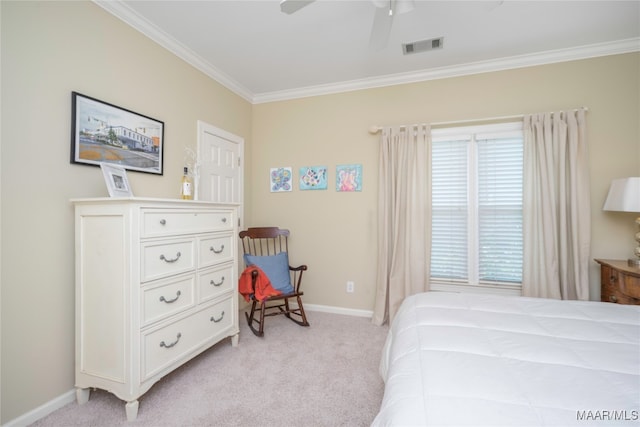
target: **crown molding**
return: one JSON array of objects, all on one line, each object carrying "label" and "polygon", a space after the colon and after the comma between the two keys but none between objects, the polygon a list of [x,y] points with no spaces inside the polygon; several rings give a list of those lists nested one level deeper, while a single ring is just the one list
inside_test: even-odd
[{"label": "crown molding", "polygon": [[376,88],[439,79],[542,65],[640,51],[640,37],[616,41],[509,57],[471,63],[375,77],[266,93],[253,93],[237,81],[218,69],[155,25],[144,18],[120,0],[91,0],[96,4],[157,43],[236,94],[253,104],[257,104]]},{"label": "crown molding", "polygon": [[640,51],[640,38],[633,38],[618,41],[543,52],[451,66],[430,69],[407,73],[401,73],[371,78],[355,80],[333,84],[313,86],[290,90],[258,94],[253,96],[253,103],[257,104],[360,90],[455,77],[556,63],[620,54],[636,52]]},{"label": "crown molding", "polygon": [[253,102],[253,95],[248,89],[232,78],[218,69],[155,25],[150,22],[120,0],[91,0],[97,5],[101,7],[124,22],[197,69],[201,71],[228,89],[250,102]]}]

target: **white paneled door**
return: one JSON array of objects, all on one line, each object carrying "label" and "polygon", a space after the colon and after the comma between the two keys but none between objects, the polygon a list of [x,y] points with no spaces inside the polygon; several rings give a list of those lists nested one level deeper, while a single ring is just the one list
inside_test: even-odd
[{"label": "white paneled door", "polygon": [[[243,203],[243,169],[244,139],[207,123],[198,120],[198,159],[200,166],[197,187],[197,195],[199,200],[221,203]],[[239,220],[242,221],[243,206],[239,206]]]},{"label": "white paneled door", "polygon": [[200,164],[198,199],[202,200],[223,203],[242,203],[242,163],[244,140],[242,138],[198,120],[198,157]]}]

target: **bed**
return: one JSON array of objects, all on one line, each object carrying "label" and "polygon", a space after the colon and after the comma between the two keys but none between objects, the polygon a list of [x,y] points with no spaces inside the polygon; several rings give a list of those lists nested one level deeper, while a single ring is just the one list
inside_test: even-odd
[{"label": "bed", "polygon": [[443,425],[488,426],[549,426],[586,425],[640,426],[640,306],[461,293],[429,292],[408,297],[403,303],[390,328],[380,365],[380,372],[385,382],[385,390],[381,408],[372,426],[439,426]]}]

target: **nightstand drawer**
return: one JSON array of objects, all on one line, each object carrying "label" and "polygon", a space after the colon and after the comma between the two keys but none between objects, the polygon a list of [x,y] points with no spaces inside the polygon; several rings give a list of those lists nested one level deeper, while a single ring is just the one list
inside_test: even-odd
[{"label": "nightstand drawer", "polygon": [[596,260],[601,266],[601,301],[621,304],[636,305],[640,305],[640,269],[628,266],[626,261],[604,260]]},{"label": "nightstand drawer", "polygon": [[613,287],[617,287],[618,283],[618,274],[617,270],[613,269],[609,266],[605,265],[601,265],[601,284],[604,286]]},{"label": "nightstand drawer", "polygon": [[626,275],[622,275],[619,279],[620,285],[620,291],[624,294],[628,296],[633,298],[640,299],[640,278]]}]

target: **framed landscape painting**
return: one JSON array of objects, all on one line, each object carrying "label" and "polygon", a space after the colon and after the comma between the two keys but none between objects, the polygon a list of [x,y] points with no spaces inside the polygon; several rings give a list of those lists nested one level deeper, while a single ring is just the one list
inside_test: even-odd
[{"label": "framed landscape painting", "polygon": [[164,122],[72,91],[72,125],[71,148],[71,163],[99,166],[104,163],[116,165],[128,170],[163,175]]}]

